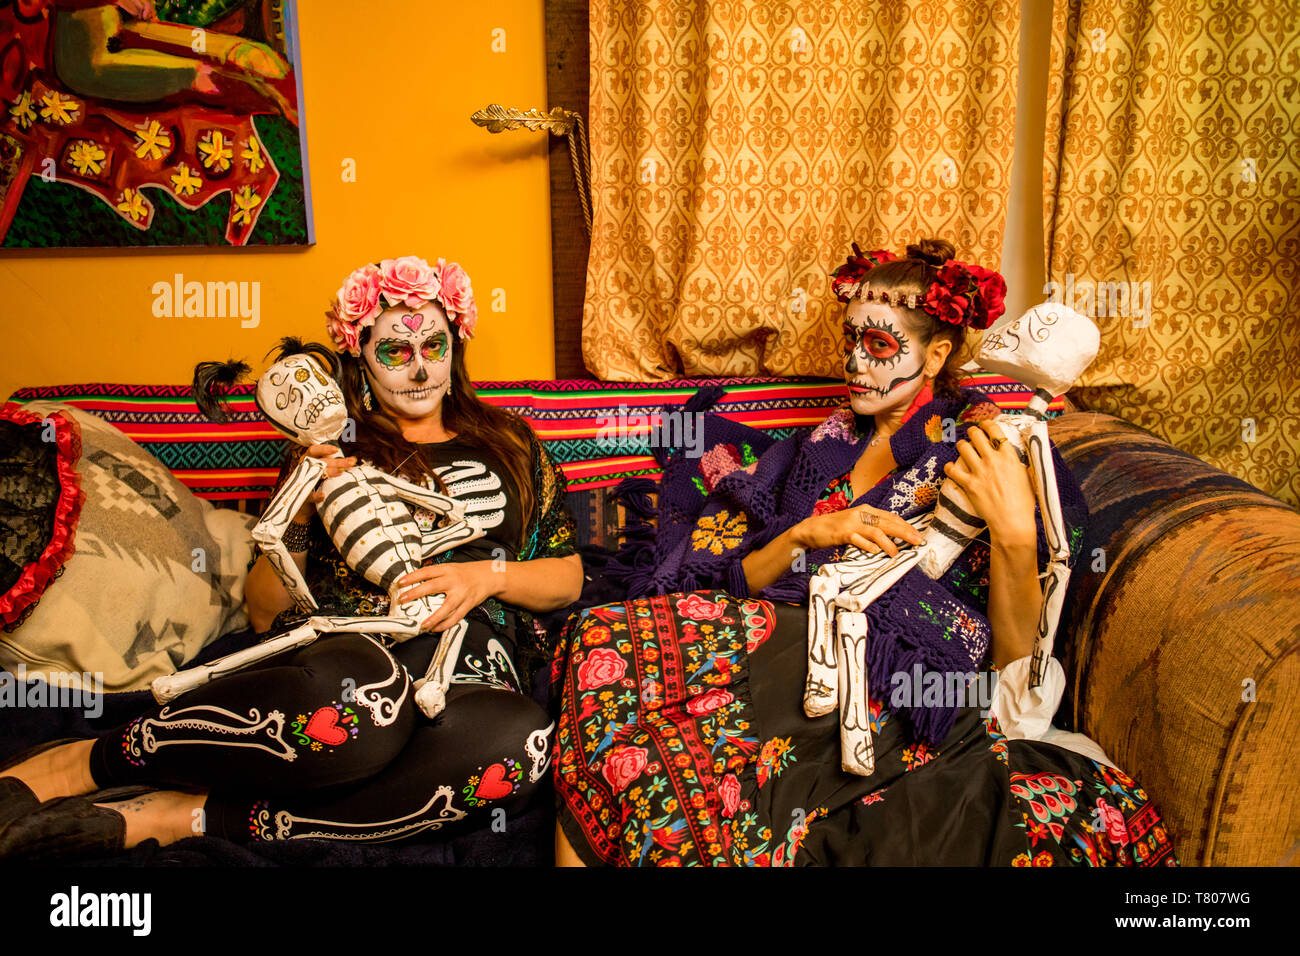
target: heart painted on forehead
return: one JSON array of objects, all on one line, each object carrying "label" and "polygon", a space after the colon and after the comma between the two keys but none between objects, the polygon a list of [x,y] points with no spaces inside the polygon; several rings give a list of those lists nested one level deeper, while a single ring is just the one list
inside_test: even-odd
[{"label": "heart painted on forehead", "polygon": [[423,315],[418,313],[402,315],[402,322],[413,332],[418,331],[424,319]]}]

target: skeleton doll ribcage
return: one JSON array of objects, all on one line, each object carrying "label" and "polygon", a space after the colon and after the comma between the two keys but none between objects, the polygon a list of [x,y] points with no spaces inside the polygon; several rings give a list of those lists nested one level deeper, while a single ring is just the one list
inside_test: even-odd
[{"label": "skeleton doll ribcage", "polygon": [[326,479],[321,486],[324,498],[319,510],[324,527],[347,564],[369,581],[387,591],[398,578],[420,566],[423,536],[411,513],[410,506],[400,498],[384,473],[367,464],[360,464],[336,477]]}]

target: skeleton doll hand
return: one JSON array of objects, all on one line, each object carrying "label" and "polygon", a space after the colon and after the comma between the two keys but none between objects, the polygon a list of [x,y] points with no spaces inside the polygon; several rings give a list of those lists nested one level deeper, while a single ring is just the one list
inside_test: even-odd
[{"label": "skeleton doll hand", "polygon": [[[325,466],[323,478],[328,479],[343,473],[358,463],[357,457],[339,458],[332,458],[340,451],[336,446],[327,444],[315,444],[306,449],[305,456],[323,459]],[[316,512],[316,506],[322,502],[324,497],[323,491],[317,490],[302,504],[294,519],[301,523],[307,523]]]}]

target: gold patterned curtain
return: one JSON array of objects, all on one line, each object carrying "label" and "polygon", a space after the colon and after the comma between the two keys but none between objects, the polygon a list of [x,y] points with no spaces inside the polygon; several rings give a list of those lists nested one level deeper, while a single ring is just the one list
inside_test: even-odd
[{"label": "gold patterned curtain", "polygon": [[1052,291],[1095,319],[1102,332],[1102,351],[1073,395],[1088,407],[1121,417],[1292,504],[1300,504],[1300,173],[1300,17],[1294,0],[1055,0],[1045,182],[1047,265]]},{"label": "gold patterned curtain", "polygon": [[996,267],[1000,258],[1012,159],[1018,61],[1019,0],[941,0],[789,3],[592,0],[590,119],[594,218],[583,325],[583,354],[588,368],[606,381],[657,380],[683,375],[840,375],[838,315],[826,278],[849,251],[850,241],[894,249],[931,234],[952,240],[961,258]]}]

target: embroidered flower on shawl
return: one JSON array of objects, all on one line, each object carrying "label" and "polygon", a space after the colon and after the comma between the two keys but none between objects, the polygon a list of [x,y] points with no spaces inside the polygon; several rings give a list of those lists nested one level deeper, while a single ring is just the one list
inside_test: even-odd
[{"label": "embroidered flower on shawl", "polygon": [[1108,840],[1116,845],[1123,846],[1129,843],[1128,827],[1123,814],[1120,810],[1100,798],[1096,802],[1092,824],[1095,831],[1104,831]]},{"label": "embroidered flower on shawl", "polygon": [[756,782],[761,789],[770,778],[779,776],[788,764],[795,761],[792,744],[792,738],[788,737],[783,738],[775,737],[766,741],[761,748],[756,765]]},{"label": "embroidered flower on shawl", "polygon": [[968,406],[959,414],[959,422],[978,422],[995,418],[1001,414],[1001,410],[992,402],[988,400],[983,400]]},{"label": "embroidered flower on shawl", "polygon": [[733,773],[723,777],[719,783],[719,791],[723,804],[723,815],[730,818],[734,816],[739,805],[741,786],[738,777]]},{"label": "embroidered flower on shawl", "polygon": [[735,699],[734,695],[730,692],[717,687],[713,687],[701,694],[691,698],[685,704],[687,711],[693,715],[698,716],[730,705]]},{"label": "embroidered flower on shawl", "polygon": [[943,439],[943,424],[939,415],[936,414],[931,416],[926,423],[924,431],[927,438],[933,443],[940,443]]},{"label": "embroidered flower on shawl", "polygon": [[814,516],[842,511],[850,505],[847,495],[841,490],[837,490],[830,495],[817,502],[814,506],[813,512]]},{"label": "embroidered flower on shawl", "polygon": [[578,668],[579,690],[592,689],[610,684],[622,679],[627,669],[627,662],[615,651],[608,648],[595,648]]},{"label": "embroidered flower on shawl", "polygon": [[853,441],[854,419],[851,408],[846,406],[837,409],[833,412],[817,427],[809,438],[809,442],[816,442],[828,438],[835,438],[846,441]]},{"label": "embroidered flower on shawl", "polygon": [[886,506],[888,510],[905,515],[929,508],[935,501],[938,489],[944,476],[936,473],[937,459],[928,455],[916,465],[911,468],[897,480],[894,490]]},{"label": "embroidered flower on shawl", "polygon": [[924,742],[920,742],[903,750],[901,757],[902,762],[906,764],[907,772],[916,769],[938,756],[937,752]]},{"label": "embroidered flower on shawl", "polygon": [[703,474],[703,481],[707,492],[712,492],[720,480],[735,471],[741,470],[753,475],[757,462],[747,446],[746,451],[750,451],[750,462],[746,465],[740,451],[733,444],[726,443],[715,446],[701,456],[700,467]]},{"label": "embroidered flower on shawl", "polygon": [[602,770],[602,774],[616,794],[624,789],[646,768],[648,761],[648,752],[644,747],[626,746],[609,752]]},{"label": "embroidered flower on shawl", "polygon": [[702,516],[691,536],[693,550],[708,550],[715,555],[720,555],[723,551],[738,547],[748,529],[746,518],[743,512],[732,515],[725,509],[711,515]]}]

